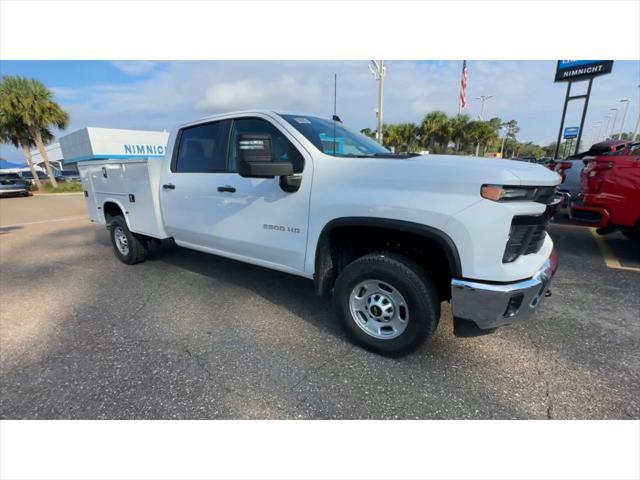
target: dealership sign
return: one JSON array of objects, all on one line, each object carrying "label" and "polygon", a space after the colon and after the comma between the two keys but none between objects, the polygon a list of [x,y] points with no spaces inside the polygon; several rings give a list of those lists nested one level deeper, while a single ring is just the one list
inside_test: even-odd
[{"label": "dealership sign", "polygon": [[555,76],[555,82],[574,81],[583,80],[606,74],[611,73],[613,64],[613,60],[558,60]]},{"label": "dealership sign", "polygon": [[570,139],[577,138],[579,130],[579,127],[575,126],[576,127],[567,127],[564,129],[564,133],[563,138],[566,139]]}]

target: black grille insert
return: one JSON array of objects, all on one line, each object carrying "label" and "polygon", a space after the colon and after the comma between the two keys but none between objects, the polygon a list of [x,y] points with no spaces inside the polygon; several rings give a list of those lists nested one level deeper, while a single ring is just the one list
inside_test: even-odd
[{"label": "black grille insert", "polygon": [[518,216],[514,217],[512,222],[508,241],[503,256],[503,263],[509,263],[515,261],[519,256],[534,253],[540,250],[544,241],[549,222],[548,216],[544,214],[537,216]]}]

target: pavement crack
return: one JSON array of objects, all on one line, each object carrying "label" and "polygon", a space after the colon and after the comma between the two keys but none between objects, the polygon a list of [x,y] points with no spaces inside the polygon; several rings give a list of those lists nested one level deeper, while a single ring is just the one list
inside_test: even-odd
[{"label": "pavement crack", "polygon": [[159,282],[156,286],[148,295],[140,306],[127,318],[126,323],[127,324],[135,319],[139,312],[141,312],[147,305],[151,299],[160,289],[163,285],[163,282]]},{"label": "pavement crack", "polygon": [[201,370],[205,372],[209,379],[213,380],[215,377],[213,373],[211,372],[203,361],[200,355],[194,354],[188,347],[183,347],[182,349],[194,362]]},{"label": "pavement crack", "polygon": [[352,352],[355,347],[351,345],[344,353],[335,358],[332,358],[322,363],[316,368],[305,374],[291,387],[291,391],[295,391],[302,383],[310,377],[318,373],[324,369],[328,364],[336,362],[342,360],[348,356]]},{"label": "pavement crack", "polygon": [[553,401],[550,392],[550,384],[541,367],[541,350],[537,342],[533,338],[530,332],[526,334],[534,348],[535,362],[535,368],[538,375],[542,380],[544,384],[544,392],[546,403],[546,418],[549,420],[553,419]]}]

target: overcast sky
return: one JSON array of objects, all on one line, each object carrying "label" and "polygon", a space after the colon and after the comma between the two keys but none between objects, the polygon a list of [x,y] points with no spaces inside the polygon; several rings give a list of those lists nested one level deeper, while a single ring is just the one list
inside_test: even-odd
[{"label": "overcast sky", "polygon": [[[309,113],[331,116],[333,108],[333,74],[338,73],[338,114],[346,124],[357,129],[374,128],[377,87],[366,61],[186,61],[164,62],[52,61],[2,61],[0,65],[2,75],[22,75],[39,79],[54,91],[56,99],[72,118],[67,133],[87,126],[142,129],[170,129],[177,124],[211,114],[235,110],[257,108]],[[521,127],[518,139],[543,144],[556,140],[566,86],[553,82],[556,61],[468,61],[468,107],[465,113],[477,118],[481,105],[474,99],[480,95],[494,95],[485,105],[485,119],[496,116],[505,120],[516,119]],[[429,111],[442,110],[451,115],[457,114],[461,61],[388,61],[385,83],[384,123],[417,122]],[[585,126],[585,136],[589,139],[592,125],[609,113],[610,108],[621,107],[620,98],[632,98],[625,129],[631,132],[638,118],[640,61],[615,61],[612,73],[595,79]],[[571,103],[565,126],[579,125],[580,101]],[[18,150],[2,144],[0,156],[12,162],[22,162],[22,156]],[[576,94],[587,88],[584,82],[576,85]],[[618,129],[623,116],[621,110],[616,123]]]}]

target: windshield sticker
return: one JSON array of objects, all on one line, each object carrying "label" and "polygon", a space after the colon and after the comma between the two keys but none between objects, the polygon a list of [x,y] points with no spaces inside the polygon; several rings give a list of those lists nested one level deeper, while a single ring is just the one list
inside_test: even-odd
[{"label": "windshield sticker", "polygon": [[297,123],[304,124],[308,124],[312,123],[306,118],[302,117],[295,117],[294,119]]}]

